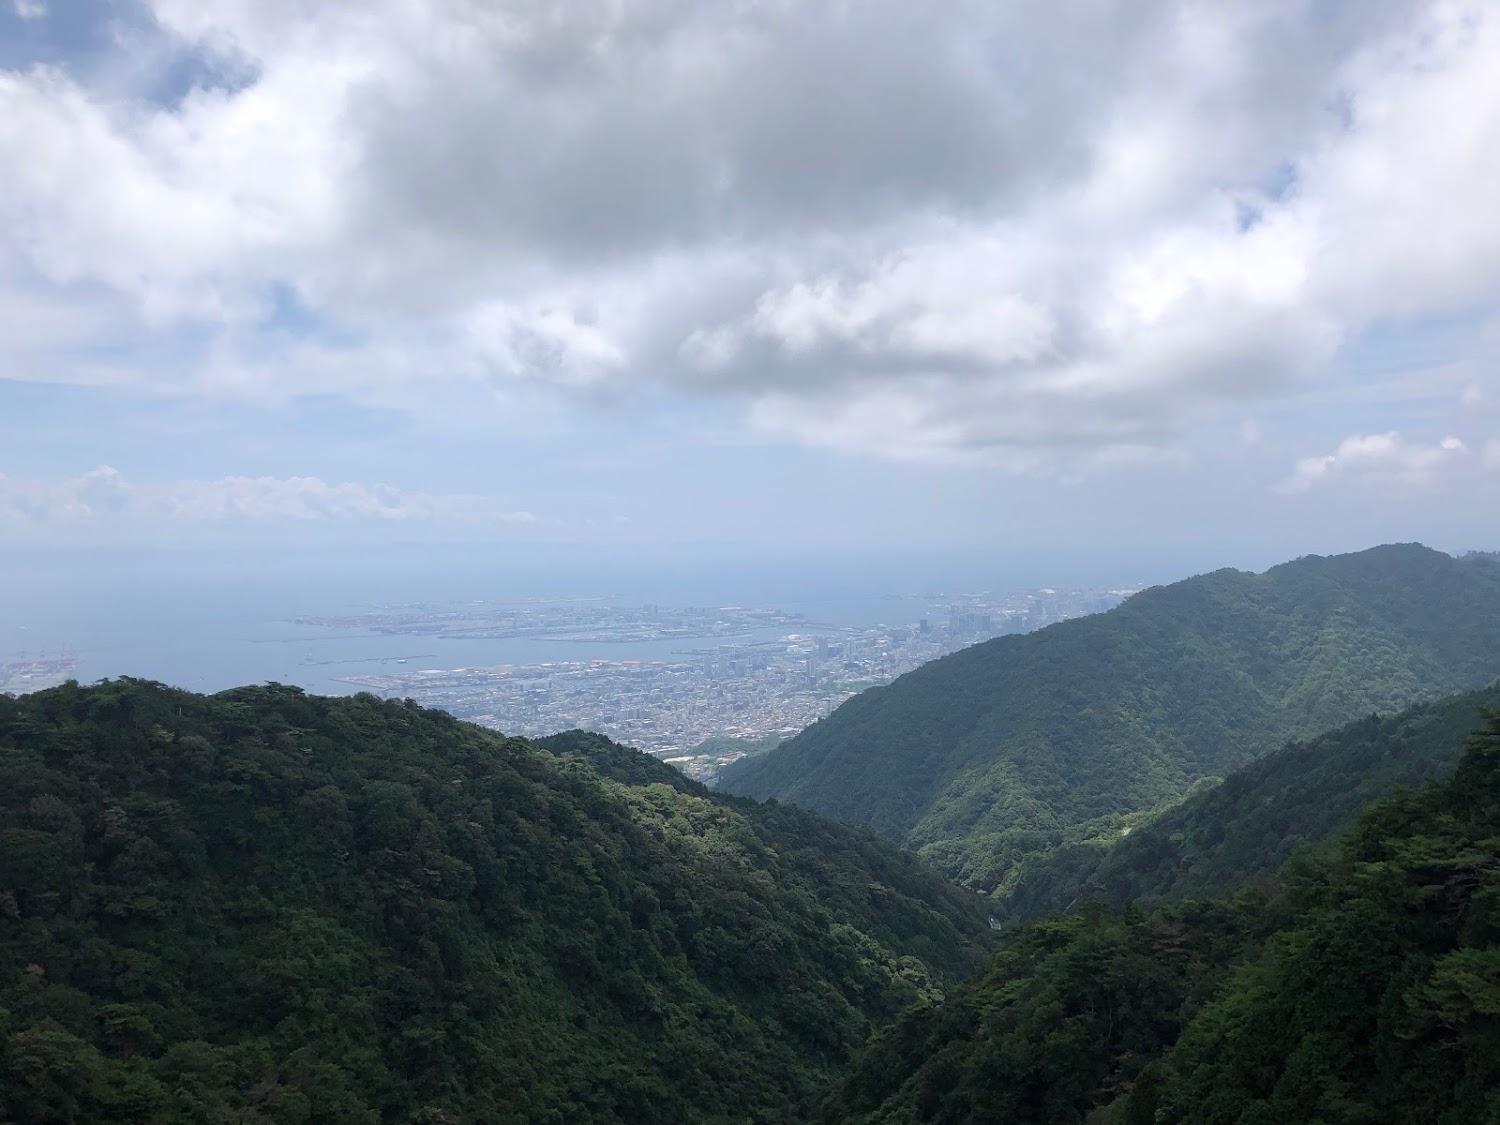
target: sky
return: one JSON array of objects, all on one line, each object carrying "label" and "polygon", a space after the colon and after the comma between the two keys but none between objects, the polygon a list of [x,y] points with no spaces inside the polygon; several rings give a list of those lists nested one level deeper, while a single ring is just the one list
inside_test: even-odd
[{"label": "sky", "polygon": [[571,0],[372,0],[356,5],[275,0],[0,0],[0,550],[134,545],[675,544],[1090,553],[1150,551],[1233,564],[1416,539],[1449,550],[1500,543],[1500,8],[1491,2],[1059,0],[1048,5],[954,0]]}]

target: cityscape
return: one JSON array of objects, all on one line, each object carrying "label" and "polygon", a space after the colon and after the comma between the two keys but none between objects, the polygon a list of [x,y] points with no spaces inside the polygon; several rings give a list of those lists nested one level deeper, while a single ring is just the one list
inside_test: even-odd
[{"label": "cityscape", "polygon": [[17,654],[6,660],[0,660],[0,694],[23,694],[45,689],[62,683],[72,676],[77,666],[76,658],[66,655],[39,655]]},{"label": "cityscape", "polygon": [[[1134,591],[1116,588],[1062,589],[1047,587],[1007,593],[889,595],[868,608],[866,616],[888,616],[897,623],[831,623],[783,607],[631,605],[605,596],[503,601],[420,602],[293,618],[294,633],[276,643],[305,650],[300,660],[263,675],[319,690],[367,691],[388,698],[406,698],[508,734],[535,737],[573,728],[597,731],[663,759],[695,778],[712,784],[727,763],[768,749],[827,715],[857,691],[885,683],[930,660],[995,636],[1031,631],[1059,621],[1109,609]],[[0,655],[0,692],[19,695],[45,689],[99,668],[66,651]],[[332,658],[304,641],[376,641],[378,647]],[[448,642],[487,642],[480,659]]]},{"label": "cityscape", "polygon": [[345,685],[388,697],[406,698],[515,735],[542,735],[576,727],[597,731],[668,761],[692,777],[712,783],[723,766],[749,753],[764,751],[827,714],[856,692],[891,680],[929,660],[997,635],[1030,631],[1063,620],[1111,608],[1133,591],[1122,589],[1063,590],[1044,588],[995,596],[984,594],[899,599],[922,601],[926,615],[909,624],[836,625],[779,610],[738,607],[672,609],[658,606],[620,607],[589,600],[521,605],[407,606],[365,614],[298,619],[300,624],[425,637],[525,637],[598,642],[721,639],[710,648],[682,648],[661,659],[578,659],[472,667],[392,667],[388,660],[381,671],[336,677]]}]

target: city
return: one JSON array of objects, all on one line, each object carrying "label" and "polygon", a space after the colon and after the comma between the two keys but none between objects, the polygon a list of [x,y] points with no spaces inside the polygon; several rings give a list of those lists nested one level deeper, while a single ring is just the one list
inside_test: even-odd
[{"label": "city", "polygon": [[62,683],[72,676],[77,666],[77,659],[66,655],[38,655],[18,654],[12,658],[0,663],[0,693],[21,694],[42,690]]},{"label": "city", "polygon": [[905,596],[928,614],[907,625],[837,625],[810,621],[795,613],[739,607],[672,609],[658,606],[618,607],[585,600],[520,606],[408,606],[369,614],[299,619],[299,624],[435,637],[516,636],[615,642],[723,638],[711,648],[675,650],[665,659],[582,659],[472,667],[405,667],[337,678],[350,687],[442,708],[461,718],[518,735],[540,735],[573,728],[596,730],[662,758],[695,778],[712,782],[723,765],[747,754],[762,751],[826,715],[857,691],[891,680],[929,660],[994,636],[1022,632],[1114,606],[1132,591],[1121,589],[1063,590],[1044,588],[1001,595]]}]

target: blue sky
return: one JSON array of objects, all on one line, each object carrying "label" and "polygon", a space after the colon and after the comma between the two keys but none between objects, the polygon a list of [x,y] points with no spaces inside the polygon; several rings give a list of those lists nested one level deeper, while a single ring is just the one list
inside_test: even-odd
[{"label": "blue sky", "polygon": [[1417,538],[1448,549],[1500,544],[1500,210],[1500,15],[1486,2],[1074,3],[1046,6],[894,3],[696,5],[682,0],[331,5],[279,0],[0,0],[0,544],[19,546],[428,542],[719,543],[1077,552],[1145,548],[1229,564]]}]

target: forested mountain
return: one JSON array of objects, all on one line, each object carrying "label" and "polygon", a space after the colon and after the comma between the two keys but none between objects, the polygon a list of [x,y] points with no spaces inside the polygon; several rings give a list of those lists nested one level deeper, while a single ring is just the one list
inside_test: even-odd
[{"label": "forested mountain", "polygon": [[1475,738],[1449,783],[1375,804],[1338,843],[1298,855],[1272,885],[1230,899],[1114,914],[1098,908],[1016,928],[979,978],[938,1005],[914,1011],[880,1034],[824,1106],[825,1121],[863,1125],[1022,1123],[1113,1125],[1271,1125],[1284,1122],[1417,1122],[1458,1125],[1500,1120],[1500,718]]},{"label": "forested mountain", "polygon": [[909,846],[972,887],[1005,889],[1026,857],[1086,839],[1116,837],[1145,811],[1181,797],[1197,779],[1223,775],[1294,738],[1307,738],[1370,712],[1392,712],[1423,698],[1481,686],[1500,674],[1500,563],[1483,556],[1458,559],[1417,545],[1392,545],[1343,556],[1305,558],[1256,574],[1224,570],[1144,591],[1107,613],[1062,623],[1031,634],[1001,637],[930,663],[883,687],[867,690],[774,751],[726,770],[721,785],[730,792],[789,801],[874,829]]},{"label": "forested mountain", "polygon": [[1458,762],[1463,735],[1478,726],[1485,710],[1500,710],[1500,685],[1418,705],[1392,716],[1370,716],[1305,742],[1294,742],[1232,773],[1223,783],[1192,794],[1121,838],[1067,845],[1025,863],[1007,891],[993,900],[992,912],[1005,922],[1035,917],[1099,900],[1115,908],[1226,893],[1277,870],[1298,847],[1329,838],[1345,828],[1363,807],[1397,788],[1449,777]]},{"label": "forested mountain", "polygon": [[590,735],[560,735],[538,748],[399,701],[312,698],[293,688],[265,687],[203,697],[132,680],[0,698],[0,1120],[11,1122],[591,1122],[595,1121],[782,1122],[805,1118],[814,1096],[874,1026],[972,972],[992,938],[969,893],[955,890],[873,836],[800,811],[716,796],[656,762]]}]

